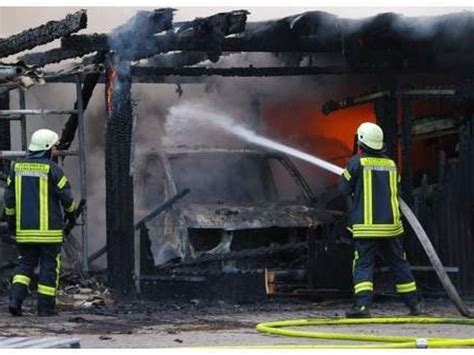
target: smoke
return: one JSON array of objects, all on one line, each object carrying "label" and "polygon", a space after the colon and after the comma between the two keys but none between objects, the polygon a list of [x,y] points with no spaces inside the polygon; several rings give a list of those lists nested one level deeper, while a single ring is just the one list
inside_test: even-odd
[{"label": "smoke", "polygon": [[170,114],[169,118],[173,120],[178,119],[185,119],[189,120],[191,117],[198,122],[208,122],[215,126],[232,134],[250,143],[287,154],[308,162],[338,175],[342,174],[342,169],[330,163],[309,154],[279,143],[272,140],[256,134],[254,131],[241,124],[237,124],[233,118],[223,113],[216,111],[210,111],[206,106],[198,105],[183,104],[170,110]]}]

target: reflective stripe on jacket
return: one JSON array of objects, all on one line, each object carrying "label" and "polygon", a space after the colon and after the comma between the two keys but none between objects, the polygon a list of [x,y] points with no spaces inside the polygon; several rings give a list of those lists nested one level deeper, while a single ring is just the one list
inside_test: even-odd
[{"label": "reflective stripe on jacket", "polygon": [[354,238],[367,238],[390,237],[401,235],[404,231],[403,225],[401,221],[400,214],[398,191],[399,178],[396,165],[393,160],[385,156],[365,153],[356,155],[350,160],[339,181],[339,187],[342,192],[346,194],[353,194],[354,203],[350,216],[350,222],[353,235]]},{"label": "reflective stripe on jacket", "polygon": [[7,183],[5,194],[5,213],[10,216],[14,216],[16,224],[16,239],[18,243],[61,243],[63,239],[63,216],[61,204],[65,212],[72,213],[76,208],[69,183],[61,168],[44,155],[33,154],[24,159],[19,159],[12,167]]}]

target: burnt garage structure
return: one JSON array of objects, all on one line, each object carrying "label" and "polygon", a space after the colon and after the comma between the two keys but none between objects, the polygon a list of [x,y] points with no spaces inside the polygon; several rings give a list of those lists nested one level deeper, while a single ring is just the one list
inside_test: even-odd
[{"label": "burnt garage structure", "polygon": [[[343,204],[334,201],[331,188],[315,196],[297,169],[289,168],[300,182],[307,199],[299,205],[314,211],[303,230],[284,237],[285,243],[262,242],[247,249],[233,250],[226,243],[226,232],[210,249],[213,253],[190,253],[191,257],[156,265],[149,236],[154,217],[185,209],[187,190],[176,190],[157,202],[158,208],[139,222],[135,221],[133,160],[134,134],[134,110],[131,92],[133,83],[175,83],[179,85],[205,83],[208,77],[312,77],[325,76],[354,78],[365,77],[376,83],[371,91],[355,89],[350,97],[340,97],[336,91],[333,98],[319,107],[330,121],[334,112],[370,103],[376,120],[385,131],[389,154],[401,167],[403,176],[402,193],[424,225],[453,280],[463,294],[474,295],[474,260],[470,255],[474,247],[474,90],[473,74],[474,54],[471,41],[474,35],[474,13],[462,12],[433,17],[416,18],[387,13],[364,19],[344,19],[328,13],[315,11],[266,22],[247,22],[248,11],[238,10],[184,22],[173,22],[173,9],[161,9],[153,11],[140,11],[125,24],[106,34],[72,34],[86,27],[87,14],[83,10],[61,21],[51,22],[0,41],[0,59],[61,37],[61,47],[44,52],[22,55],[20,63],[5,65],[1,85],[0,108],[9,109],[9,91],[25,85],[25,78],[55,83],[80,83],[76,107],[85,109],[97,83],[104,83],[107,118],[105,155],[106,183],[107,245],[101,250],[89,256],[89,261],[106,252],[111,282],[118,295],[130,295],[140,289],[144,294],[175,297],[198,292],[219,293],[218,284],[235,285],[229,292],[245,299],[253,291],[258,297],[269,293],[304,294],[350,293],[351,249],[344,231]],[[217,67],[210,64],[230,53],[272,52],[282,58],[280,67]],[[416,238],[410,235],[406,239],[411,260],[424,291],[429,292],[441,289]],[[67,150],[75,136],[82,115],[76,110],[65,125],[61,139],[61,148]],[[38,70],[46,65],[77,57],[82,58],[79,65],[67,72],[51,72]],[[2,151],[10,151],[10,124],[2,116],[0,142]],[[241,210],[220,208],[230,218]],[[187,234],[199,239],[199,235],[190,225]],[[325,58],[332,65],[320,65],[319,58]],[[425,110],[433,105],[442,106],[443,110]],[[3,172],[10,166],[0,159]],[[347,124],[341,120],[341,130]]]}]

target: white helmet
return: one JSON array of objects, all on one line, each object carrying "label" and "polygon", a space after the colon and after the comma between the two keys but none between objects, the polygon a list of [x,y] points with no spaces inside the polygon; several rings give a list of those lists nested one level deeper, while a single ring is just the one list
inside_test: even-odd
[{"label": "white helmet", "polygon": [[358,127],[357,132],[358,143],[359,143],[373,150],[379,151],[383,149],[384,145],[383,139],[384,141],[383,130],[379,126],[373,123],[369,122],[364,122]]},{"label": "white helmet", "polygon": [[32,134],[30,143],[28,147],[28,150],[33,152],[38,151],[46,151],[52,148],[59,140],[58,134],[55,132],[48,129],[41,129],[36,131]]}]

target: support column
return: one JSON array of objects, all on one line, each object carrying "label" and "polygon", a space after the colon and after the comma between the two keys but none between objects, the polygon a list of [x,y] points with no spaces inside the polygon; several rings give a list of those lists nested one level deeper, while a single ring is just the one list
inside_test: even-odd
[{"label": "support column", "polygon": [[[0,119],[0,150],[11,150],[11,139],[10,120]],[[5,110],[9,109],[9,92],[8,91],[0,93],[0,109],[5,109]],[[10,165],[8,160],[4,160],[0,159],[0,173],[8,173]],[[1,195],[0,198],[4,198]]]},{"label": "support column", "polygon": [[398,131],[397,120],[397,98],[392,95],[380,98],[379,98],[374,101],[374,108],[376,116],[377,123],[381,126],[384,132],[384,139],[387,146],[386,154],[397,162],[398,157],[397,156]]},{"label": "support column", "polygon": [[[27,115],[21,115],[20,123],[21,127],[21,138],[22,150],[26,151],[28,146],[27,137],[26,116]],[[22,109],[26,109],[26,94],[25,89],[21,88],[18,88],[19,94],[19,108]]]},{"label": "support column", "polygon": [[[79,132],[78,136],[80,180],[80,185],[81,199],[87,200],[87,179],[85,147],[84,106],[82,92],[82,79],[79,73],[76,77],[76,102],[75,107],[77,111],[77,116]],[[82,238],[81,242],[82,248],[82,257],[81,262],[83,271],[89,271],[88,260],[88,233],[87,210],[87,201],[83,208],[81,217],[82,221]]]},{"label": "support column", "polygon": [[123,297],[131,296],[134,289],[133,277],[134,257],[134,215],[133,192],[133,179],[130,168],[131,144],[133,113],[131,97],[131,85],[130,62],[122,61],[117,56],[109,59],[107,71],[108,80],[106,87],[107,120],[105,158],[106,176],[106,214],[107,244],[108,248],[107,259],[109,274],[116,296]]}]

